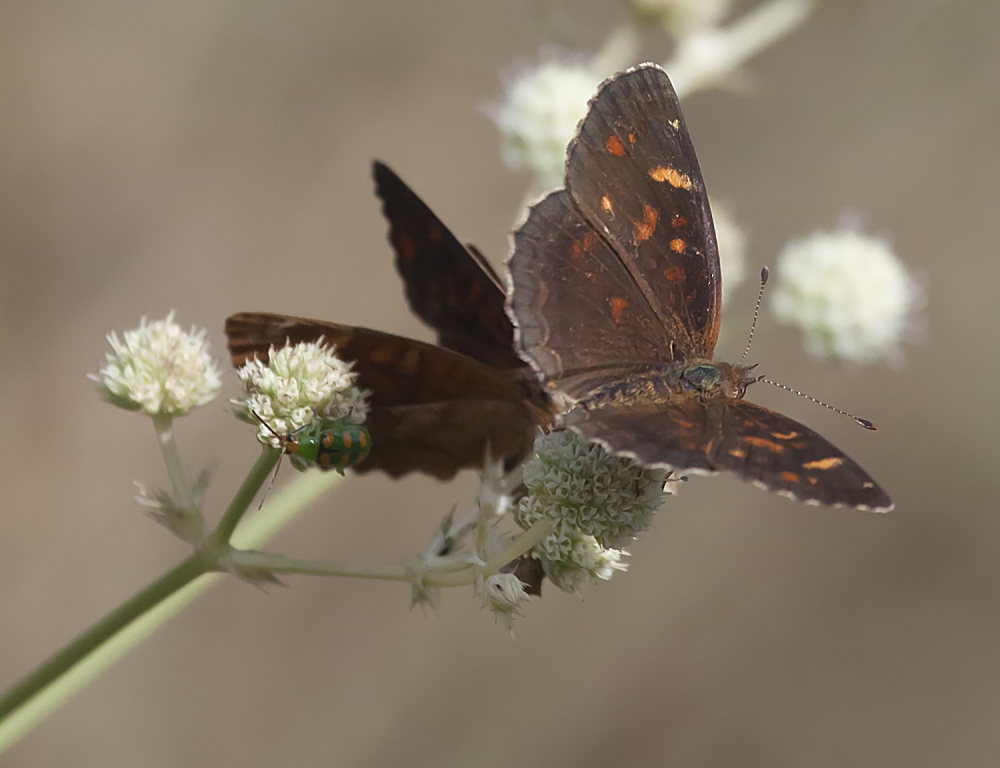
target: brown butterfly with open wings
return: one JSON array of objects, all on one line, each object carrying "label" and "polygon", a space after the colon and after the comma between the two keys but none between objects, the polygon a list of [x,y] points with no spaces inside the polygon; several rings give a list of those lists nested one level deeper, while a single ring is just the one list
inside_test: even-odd
[{"label": "brown butterfly with open wings", "polygon": [[647,64],[617,75],[602,84],[567,151],[565,188],[551,193],[531,209],[528,218],[516,234],[514,252],[508,264],[511,281],[507,310],[516,327],[516,347],[542,379],[546,392],[561,408],[560,424],[644,464],[698,472],[731,471],[770,490],[812,503],[888,512],[893,506],[889,497],[861,467],[817,433],[787,417],[742,399],[748,386],[757,380],[745,366],[711,362],[720,324],[721,274],[713,223],[700,168],[673,87],[662,68]]}]

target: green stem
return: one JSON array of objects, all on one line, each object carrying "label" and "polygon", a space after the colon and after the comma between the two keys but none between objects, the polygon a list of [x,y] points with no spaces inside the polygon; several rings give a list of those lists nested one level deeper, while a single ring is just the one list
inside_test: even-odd
[{"label": "green stem", "polygon": [[526,553],[553,531],[546,521],[540,521],[483,565],[478,566],[458,558],[449,558],[431,566],[417,559],[395,564],[357,563],[296,559],[268,553],[236,550],[230,551],[225,557],[227,564],[237,568],[260,569],[274,573],[329,576],[410,582],[418,580],[427,587],[454,587],[474,584],[479,576],[488,577],[508,563]]},{"label": "green stem", "polygon": [[215,548],[220,549],[228,545],[234,531],[264,482],[268,477],[282,455],[281,449],[267,447],[262,453],[253,466],[223,515],[216,529],[210,537],[210,542]]},{"label": "green stem", "polygon": [[199,555],[193,555],[114,610],[6,692],[0,699],[0,722],[25,702],[53,682],[98,647],[112,637],[131,622],[186,585],[207,572],[206,563]]},{"label": "green stem", "polygon": [[156,414],[152,418],[158,441],[166,466],[174,493],[174,497],[181,502],[184,508],[194,513],[199,512],[195,508],[192,490],[185,473],[173,432],[173,419],[170,415]]},{"label": "green stem", "polygon": [[[84,647],[84,637],[92,640],[99,635],[98,625],[108,626],[112,616],[123,617],[124,606],[87,631],[65,649],[0,697],[3,714],[0,718],[0,755],[78,692],[104,672],[209,588],[223,579],[224,573],[212,573],[196,578],[187,569],[196,567],[200,555],[195,555],[139,594],[131,603],[145,597],[150,605],[102,642],[96,643],[74,663],[70,649]],[[246,519],[232,537],[232,545],[248,549],[259,548],[323,494],[341,482],[343,478],[335,473],[308,472],[274,496],[265,507]],[[210,567],[206,561],[200,570],[207,571]]]}]

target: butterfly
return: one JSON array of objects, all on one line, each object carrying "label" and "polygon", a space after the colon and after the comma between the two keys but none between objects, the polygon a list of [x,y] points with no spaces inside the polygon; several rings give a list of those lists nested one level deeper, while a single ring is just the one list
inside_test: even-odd
[{"label": "butterfly", "polygon": [[514,237],[514,249],[507,265],[512,287],[507,304],[519,353],[535,369],[547,393],[561,410],[559,424],[645,465],[705,473],[728,471],[772,491],[814,504],[843,505],[879,512],[894,507],[888,495],[861,467],[819,434],[783,415],[743,399],[747,387],[756,381],[749,367],[712,361],[720,325],[721,271],[712,217],[698,162],[673,87],[661,67],[645,64],[614,76],[601,85],[567,152],[565,186],[536,203]]},{"label": "butterfly", "polygon": [[390,237],[412,310],[438,332],[439,346],[365,328],[281,314],[243,312],[228,317],[225,328],[234,367],[255,357],[266,362],[270,347],[324,339],[342,360],[353,361],[358,387],[369,391],[369,415],[365,425],[371,437],[371,452],[355,470],[362,472],[381,469],[395,478],[416,470],[447,481],[461,469],[481,467],[487,453],[513,467],[530,451],[538,427],[551,423],[550,405],[530,368],[513,351],[513,328],[505,313],[505,292],[499,279],[479,250],[461,243],[410,188],[384,164],[375,161],[373,171],[384,212],[390,223]]}]

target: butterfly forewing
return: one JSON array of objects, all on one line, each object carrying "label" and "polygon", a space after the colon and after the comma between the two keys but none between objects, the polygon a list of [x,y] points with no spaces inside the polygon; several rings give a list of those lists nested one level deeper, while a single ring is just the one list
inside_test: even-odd
[{"label": "butterfly forewing", "polygon": [[505,291],[489,264],[477,250],[464,246],[417,195],[387,166],[376,161],[372,164],[377,193],[383,202],[383,212],[390,223],[390,239],[396,252],[396,266],[405,283],[407,299],[414,314],[437,331],[440,345],[469,356],[494,368],[508,369],[520,367],[523,363],[513,350],[513,329],[504,311]]},{"label": "butterfly forewing", "polygon": [[[567,153],[566,187],[576,206],[611,246],[632,277],[657,323],[641,323],[644,334],[676,359],[711,358],[718,335],[721,298],[721,274],[712,218],[698,162],[674,91],[664,71],[647,65],[604,82]],[[640,311],[630,305],[622,313]]]},{"label": "butterfly forewing", "polygon": [[514,237],[514,254],[508,265],[514,287],[509,304],[518,322],[519,346],[546,381],[561,381],[589,371],[605,371],[604,378],[613,378],[625,371],[647,366],[664,355],[662,331],[654,338],[646,330],[657,322],[631,276],[606,243],[574,207],[564,189],[551,194],[531,209],[527,220]]}]

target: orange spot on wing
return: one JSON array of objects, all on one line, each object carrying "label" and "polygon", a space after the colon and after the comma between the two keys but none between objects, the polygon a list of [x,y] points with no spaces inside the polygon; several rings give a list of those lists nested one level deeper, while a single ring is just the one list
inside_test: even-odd
[{"label": "orange spot on wing", "polygon": [[397,238],[396,245],[399,256],[406,261],[410,261],[416,256],[416,248],[414,242],[408,235],[400,234]]},{"label": "orange spot on wing", "polygon": [[349,449],[352,444],[352,438],[349,432],[344,432],[341,436],[341,441],[342,445],[345,449]]},{"label": "orange spot on wing", "polygon": [[674,214],[671,220],[671,227],[678,228],[687,227],[689,223],[685,217],[679,214]]},{"label": "orange spot on wing", "polygon": [[786,471],[781,473],[781,478],[787,482],[795,484],[799,482],[799,475],[792,472]]},{"label": "orange spot on wing", "polygon": [[635,233],[634,240],[636,245],[651,238],[655,231],[658,219],[658,210],[644,203],[644,217],[643,222],[634,222]]},{"label": "orange spot on wing", "polygon": [[428,231],[428,238],[433,242],[439,242],[444,238],[444,234],[442,230],[436,227],[431,227]]},{"label": "orange spot on wing", "polygon": [[601,199],[601,208],[606,212],[613,213],[613,204],[610,198],[605,194]]},{"label": "orange spot on wing", "polygon": [[581,239],[573,241],[571,245],[571,257],[575,260],[577,260],[590,250],[594,242],[595,234],[592,232],[587,232]]},{"label": "orange spot on wing", "polygon": [[807,481],[812,485],[816,485],[818,482],[818,478],[809,476],[808,478],[807,476]]},{"label": "orange spot on wing", "polygon": [[802,464],[802,468],[809,470],[811,469],[824,470],[835,468],[843,464],[844,459],[841,457],[829,457]]},{"label": "orange spot on wing", "polygon": [[411,348],[405,353],[398,366],[399,371],[405,375],[411,376],[417,374],[420,362],[420,354],[417,349]]},{"label": "orange spot on wing", "polygon": [[684,253],[686,246],[686,242],[682,239],[676,238],[671,240],[669,246],[671,250],[677,253]]},{"label": "orange spot on wing", "polygon": [[733,449],[727,452],[731,455],[736,458],[746,458],[746,453],[739,449]]},{"label": "orange spot on wing", "polygon": [[797,437],[799,433],[795,431],[790,431],[789,433],[785,434],[774,432],[771,433],[774,438],[782,440],[789,440]]},{"label": "orange spot on wing", "polygon": [[661,183],[666,182],[676,188],[682,188],[686,190],[690,190],[692,185],[691,178],[687,175],[682,173],[671,167],[659,166],[649,171],[649,175],[653,180]]},{"label": "orange spot on wing", "polygon": [[631,144],[635,144],[636,142],[636,138],[634,133],[629,133],[628,135],[628,139]]},{"label": "orange spot on wing", "polygon": [[605,146],[610,153],[620,157],[625,155],[624,146],[617,136],[612,135],[607,140]]},{"label": "orange spot on wing", "polygon": [[774,453],[783,453],[785,449],[784,446],[766,439],[754,436],[747,436],[743,438],[745,442],[755,447],[763,448]]},{"label": "orange spot on wing", "polygon": [[686,273],[683,267],[676,265],[671,265],[664,270],[664,275],[669,282],[674,283],[683,283],[686,279]]},{"label": "orange spot on wing", "polygon": [[611,300],[612,312],[612,316],[615,323],[620,323],[623,311],[629,306],[628,302],[624,299],[620,297],[612,297]]},{"label": "orange spot on wing", "polygon": [[689,421],[681,419],[677,419],[673,422],[685,429],[690,429],[695,426],[694,422]]},{"label": "orange spot on wing", "polygon": [[393,350],[387,345],[385,346],[375,347],[369,354],[369,358],[374,364],[383,365],[389,363],[393,358]]}]

